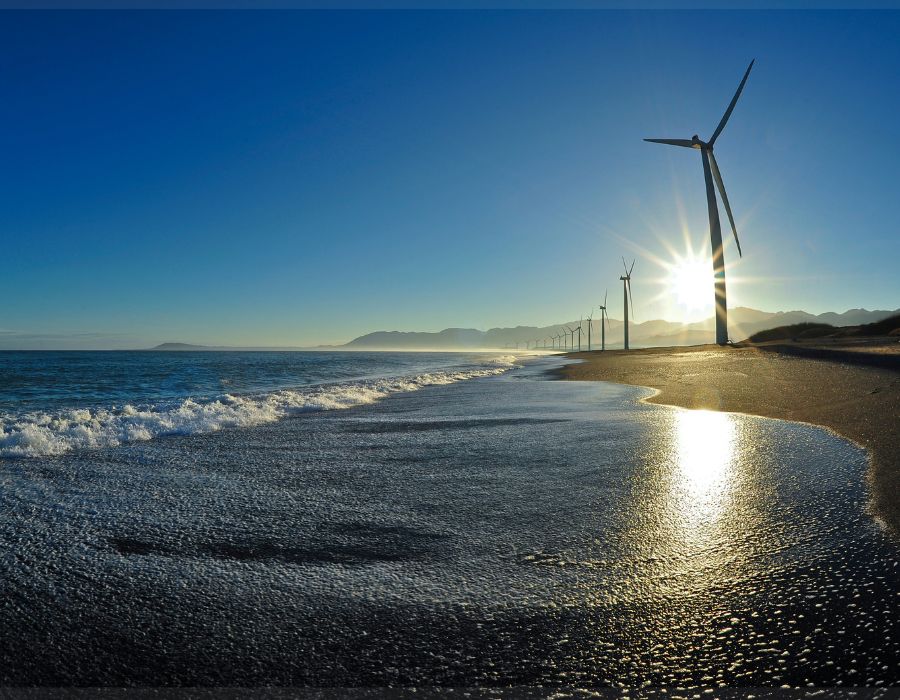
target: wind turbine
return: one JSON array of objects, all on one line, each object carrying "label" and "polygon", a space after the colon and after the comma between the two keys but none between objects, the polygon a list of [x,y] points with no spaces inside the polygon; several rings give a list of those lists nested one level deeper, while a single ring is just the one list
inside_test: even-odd
[{"label": "wind turbine", "polygon": [[[630,288],[631,274],[635,263],[634,259],[630,269],[628,268],[623,257],[623,267],[625,267],[625,276],[619,277],[623,282],[624,312],[624,349],[629,350],[629,335],[628,322],[629,300],[631,296],[631,286]],[[633,317],[633,301],[632,303],[632,319]]]},{"label": "wind turbine", "polygon": [[720,122],[708,142],[702,141],[696,134],[690,139],[643,139],[646,141],[697,149],[701,152],[707,198],[714,279],[714,299],[716,315],[716,344],[724,345],[728,343],[725,271],[722,236],[718,207],[713,180],[720,194],[726,210],[740,257],[742,257],[741,249],[734,219],[721,175],[714,154],[714,144],[724,128],[740,96],[756,59],[750,63],[735,93]]},{"label": "wind turbine", "polygon": [[598,309],[601,310],[601,350],[605,352],[605,332],[604,319],[608,326],[608,317],[606,307],[608,289],[605,292],[603,305],[599,306]]},{"label": "wind turbine", "polygon": [[581,319],[577,327],[569,329],[572,337],[572,349],[574,350],[575,346],[574,341],[574,336],[577,329],[579,338],[578,345],[578,351],[581,352]]},{"label": "wind turbine", "polygon": [[588,318],[588,347],[587,349],[589,353],[591,350],[592,325],[592,321],[594,308],[592,306],[591,312]]}]

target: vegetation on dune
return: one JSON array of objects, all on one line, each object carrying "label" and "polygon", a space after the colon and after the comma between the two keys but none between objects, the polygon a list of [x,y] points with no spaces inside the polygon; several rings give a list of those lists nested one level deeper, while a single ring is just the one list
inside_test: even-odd
[{"label": "vegetation on dune", "polygon": [[895,315],[877,322],[856,326],[835,327],[829,324],[808,322],[782,326],[757,332],[749,337],[748,341],[757,343],[778,340],[797,340],[827,337],[862,337],[895,336],[900,335],[900,315]]},{"label": "vegetation on dune", "polygon": [[847,333],[841,333],[841,335],[856,336],[873,336],[900,335],[900,315],[895,315],[880,321],[849,328],[846,329]]},{"label": "vegetation on dune", "polygon": [[814,338],[832,335],[839,329],[829,324],[813,323],[807,322],[802,323],[778,327],[757,332],[749,337],[750,342],[765,342],[775,340],[800,339]]}]

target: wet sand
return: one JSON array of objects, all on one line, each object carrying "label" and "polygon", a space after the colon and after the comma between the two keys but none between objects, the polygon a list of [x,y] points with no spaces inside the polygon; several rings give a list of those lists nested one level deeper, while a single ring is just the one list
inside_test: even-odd
[{"label": "wet sand", "polygon": [[573,380],[600,380],[655,388],[660,392],[648,401],[688,408],[730,411],[815,424],[830,429],[865,448],[870,456],[869,479],[874,514],[890,526],[895,536],[900,532],[900,345],[895,338],[863,344],[780,343],[718,347],[714,345],[573,353],[569,356],[583,360],[557,371],[561,378]]}]

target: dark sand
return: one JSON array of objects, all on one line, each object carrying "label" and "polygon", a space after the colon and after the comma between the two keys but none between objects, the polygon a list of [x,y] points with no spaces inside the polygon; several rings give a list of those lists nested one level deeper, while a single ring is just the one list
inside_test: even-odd
[{"label": "dark sand", "polygon": [[660,391],[650,402],[690,408],[730,411],[810,423],[828,428],[866,449],[870,457],[869,480],[874,514],[891,527],[895,536],[900,532],[900,343],[895,338],[861,343],[803,343],[779,342],[758,345],[671,347],[639,350],[573,353],[569,356],[585,361],[558,370],[561,378],[573,380],[599,380],[651,387]]}]

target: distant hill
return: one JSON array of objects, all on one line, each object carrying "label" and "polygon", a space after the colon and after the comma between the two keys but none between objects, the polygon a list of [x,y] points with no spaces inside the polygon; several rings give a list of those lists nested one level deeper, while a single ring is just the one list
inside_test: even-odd
[{"label": "distant hill", "polygon": [[[579,320],[569,320],[549,326],[520,326],[508,328],[494,328],[484,331],[476,329],[452,328],[436,332],[414,332],[378,331],[358,337],[341,347],[345,349],[432,349],[469,350],[493,348],[525,348],[526,342],[546,338],[561,331],[563,326],[577,327]],[[842,313],[830,312],[816,315],[800,310],[781,312],[768,312],[745,307],[729,308],[729,328],[732,340],[743,340],[763,330],[802,323],[823,324],[839,327],[876,323],[900,313],[900,309],[882,310],[851,309]],[[710,318],[687,325],[658,319],[629,324],[630,343],[636,346],[694,345],[714,342],[714,318]],[[623,322],[617,319],[609,319],[606,336],[607,347],[621,347],[623,343]],[[595,318],[592,330],[592,345],[597,346],[600,341],[600,322]],[[585,320],[582,335],[582,349],[587,345],[587,323]]]},{"label": "distant hill", "polygon": [[150,349],[156,351],[201,351],[205,350],[220,349],[215,347],[176,342],[164,342]]},{"label": "distant hill", "polygon": [[487,333],[472,329],[449,328],[436,333],[418,332],[380,331],[371,333],[352,340],[343,347],[348,348],[400,348],[415,349],[448,348],[476,349],[485,346]]},{"label": "distant hill", "polygon": [[295,347],[265,347],[221,346],[212,346],[175,342],[165,342],[147,350],[150,351],[181,352],[195,351],[200,352],[216,351],[223,352],[273,351],[271,352],[306,350],[331,349],[335,346],[318,346],[313,348]]}]

